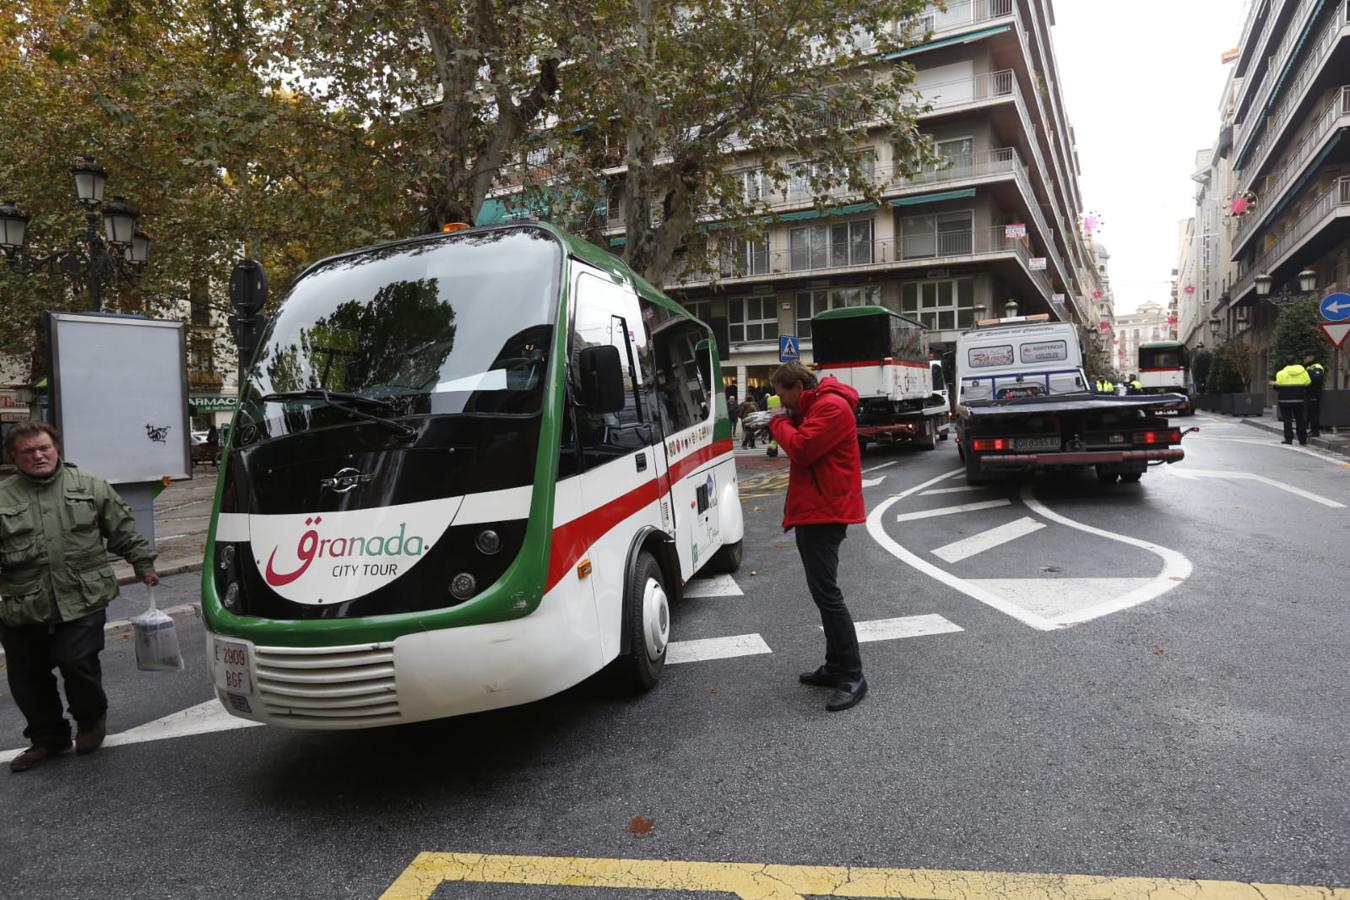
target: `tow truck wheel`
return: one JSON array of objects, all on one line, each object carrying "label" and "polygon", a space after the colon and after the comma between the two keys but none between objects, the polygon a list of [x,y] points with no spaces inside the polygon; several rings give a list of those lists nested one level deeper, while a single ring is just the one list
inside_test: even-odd
[{"label": "tow truck wheel", "polygon": [[718,549],[707,565],[709,572],[716,574],[734,574],[739,568],[743,558],[743,540],[730,544],[725,544]]},{"label": "tow truck wheel", "polygon": [[920,450],[931,450],[935,449],[937,440],[937,422],[935,418],[930,417],[924,421],[924,431],[922,436],[917,440],[917,445]]},{"label": "tow truck wheel", "polygon": [[1114,484],[1119,476],[1118,473],[1107,471],[1099,465],[1096,470],[1096,476],[1099,481],[1104,484]]},{"label": "tow truck wheel", "polygon": [[1144,473],[1140,472],[1131,472],[1127,473],[1123,473],[1119,476],[1122,483],[1136,483],[1140,481]]}]

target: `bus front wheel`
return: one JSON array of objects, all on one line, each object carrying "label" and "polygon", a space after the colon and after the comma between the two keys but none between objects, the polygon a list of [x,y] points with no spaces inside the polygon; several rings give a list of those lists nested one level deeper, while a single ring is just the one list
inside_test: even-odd
[{"label": "bus front wheel", "polygon": [[664,575],[657,561],[651,554],[644,551],[639,554],[629,582],[625,585],[624,614],[628,649],[613,662],[613,676],[618,687],[627,692],[640,693],[655,685],[664,666],[670,631],[670,610]]}]

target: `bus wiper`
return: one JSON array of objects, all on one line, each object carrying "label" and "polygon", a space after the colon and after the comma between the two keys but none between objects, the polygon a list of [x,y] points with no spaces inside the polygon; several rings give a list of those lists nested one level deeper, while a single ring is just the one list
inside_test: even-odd
[{"label": "bus wiper", "polygon": [[295,399],[321,399],[331,406],[342,410],[352,416],[382,425],[398,433],[407,439],[417,436],[417,430],[411,426],[397,422],[389,418],[361,411],[359,405],[373,406],[391,413],[397,413],[395,407],[386,401],[346,392],[337,392],[320,389],[307,389],[302,390],[267,393],[259,398],[263,401],[281,401]]}]

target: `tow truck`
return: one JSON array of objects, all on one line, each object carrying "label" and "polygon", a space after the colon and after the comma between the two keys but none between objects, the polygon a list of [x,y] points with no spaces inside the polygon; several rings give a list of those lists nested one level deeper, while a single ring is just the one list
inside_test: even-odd
[{"label": "tow truck", "polygon": [[941,361],[929,359],[926,328],[920,323],[879,306],[840,307],[819,313],[811,319],[815,368],[820,376],[831,375],[856,389],[861,397],[856,412],[858,440],[862,450],[872,443],[910,443],[920,450],[931,450],[950,433],[950,401]]},{"label": "tow truck", "polygon": [[1171,464],[1185,458],[1180,443],[1186,431],[1174,427],[1162,413],[1187,407],[1190,398],[1178,393],[1116,396],[1093,393],[1082,365],[1082,352],[1076,327],[1070,322],[1051,322],[1047,314],[982,320],[958,337],[956,352],[958,396],[955,408],[958,450],[965,464],[967,484],[985,484],[998,473],[1093,468],[1101,483],[1138,482],[1150,465]]}]

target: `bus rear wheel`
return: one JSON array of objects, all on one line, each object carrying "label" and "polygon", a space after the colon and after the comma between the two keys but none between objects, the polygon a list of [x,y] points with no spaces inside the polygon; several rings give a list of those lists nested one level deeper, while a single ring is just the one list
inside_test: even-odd
[{"label": "bus rear wheel", "polygon": [[670,631],[670,610],[664,575],[657,561],[651,554],[644,551],[639,554],[629,582],[625,585],[624,616],[628,649],[612,663],[612,674],[615,686],[627,693],[642,693],[655,685],[665,664]]}]

